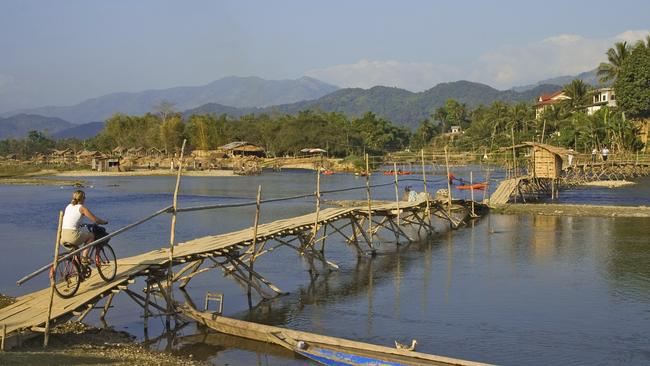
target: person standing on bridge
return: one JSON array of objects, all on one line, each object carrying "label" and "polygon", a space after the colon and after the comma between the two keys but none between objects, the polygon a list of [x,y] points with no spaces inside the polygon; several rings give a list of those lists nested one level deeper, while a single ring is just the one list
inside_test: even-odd
[{"label": "person standing on bridge", "polygon": [[571,167],[574,157],[574,151],[571,147],[568,151],[567,159],[568,163],[568,166]]},{"label": "person standing on bridge", "polygon": [[608,158],[609,152],[609,151],[607,147],[603,147],[601,154],[603,162],[606,162]]},{"label": "person standing on bridge", "polygon": [[[72,195],[71,203],[67,205],[65,210],[62,225],[61,242],[64,246],[68,246],[76,248],[83,244],[87,244],[95,240],[94,234],[88,231],[82,229],[81,225],[84,216],[96,223],[102,225],[108,224],[108,221],[95,216],[89,209],[84,206],[86,196],[84,191],[80,190],[76,190]],[[87,256],[90,249],[86,249],[83,253],[82,258],[82,262],[88,261]]]},{"label": "person standing on bridge", "polygon": [[592,150],[591,155],[591,159],[592,163],[595,163],[596,162],[596,158],[598,151],[595,147]]}]

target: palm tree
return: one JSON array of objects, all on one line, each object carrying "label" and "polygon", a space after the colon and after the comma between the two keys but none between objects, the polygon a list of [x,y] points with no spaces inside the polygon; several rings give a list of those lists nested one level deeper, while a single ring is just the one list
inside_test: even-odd
[{"label": "palm tree", "polygon": [[635,47],[641,47],[647,49],[645,50],[650,50],[650,35],[647,35],[644,43],[644,40],[639,40],[635,45]]},{"label": "palm tree", "polygon": [[618,76],[624,60],[631,53],[631,47],[625,42],[616,42],[614,48],[610,48],[607,52],[608,63],[601,63],[598,68],[597,73],[600,83],[615,82]]},{"label": "palm tree", "polygon": [[570,98],[564,101],[567,106],[572,110],[574,110],[587,104],[588,95],[590,86],[580,79],[574,79],[571,83],[564,86],[563,91],[566,96]]}]

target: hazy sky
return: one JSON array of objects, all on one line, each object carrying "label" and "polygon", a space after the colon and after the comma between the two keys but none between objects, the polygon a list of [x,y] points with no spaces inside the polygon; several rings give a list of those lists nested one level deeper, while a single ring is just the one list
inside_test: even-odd
[{"label": "hazy sky", "polygon": [[601,0],[579,1],[396,1],[361,0],[293,1],[196,1],[120,0],[100,1],[0,0],[0,112],[26,107],[75,104],[85,99],[113,92],[201,85],[226,76],[257,76],[267,79],[294,79],[306,75],[343,87],[395,86],[414,91],[425,90],[440,82],[462,79],[481,82],[503,89],[561,75],[574,74],[592,69],[605,59],[605,51],[619,40],[637,40],[650,32],[650,1]]}]

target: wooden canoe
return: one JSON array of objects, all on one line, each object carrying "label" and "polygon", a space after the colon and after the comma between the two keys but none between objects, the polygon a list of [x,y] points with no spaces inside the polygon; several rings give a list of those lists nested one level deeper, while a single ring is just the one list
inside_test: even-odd
[{"label": "wooden canoe", "polygon": [[234,319],[211,313],[199,311],[186,304],[176,306],[178,310],[185,316],[218,332],[279,345],[284,347],[315,361],[325,365],[368,365],[391,366],[438,365],[483,366],[487,364],[435,355],[376,345],[339,338],[320,335]]},{"label": "wooden canoe", "polygon": [[488,184],[483,182],[484,183],[477,183],[470,185],[462,185],[456,186],[457,189],[462,190],[483,190],[487,188]]}]

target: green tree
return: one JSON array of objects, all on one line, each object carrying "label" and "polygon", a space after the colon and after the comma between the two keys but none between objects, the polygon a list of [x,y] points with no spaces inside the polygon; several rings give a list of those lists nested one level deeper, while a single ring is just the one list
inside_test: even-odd
[{"label": "green tree", "polygon": [[168,117],[165,122],[162,123],[160,127],[160,132],[161,140],[166,151],[170,152],[175,151],[179,151],[182,145],[182,142],[184,138],[184,124],[179,115],[173,115],[175,116]]},{"label": "green tree", "polygon": [[418,128],[413,135],[411,139],[411,148],[414,150],[418,150],[423,148],[427,146],[430,142],[434,136],[438,134],[438,130],[434,124],[430,120],[426,119],[421,122]]},{"label": "green tree", "polygon": [[580,79],[574,79],[572,82],[564,86],[563,91],[568,98],[561,103],[565,106],[571,111],[575,111],[580,108],[588,104],[588,100],[590,88],[590,86]]},{"label": "green tree", "polygon": [[646,118],[650,117],[650,47],[639,45],[634,48],[630,54],[623,62],[618,79],[614,85],[616,93],[617,105],[625,111],[628,117],[637,118]]},{"label": "green tree", "polygon": [[625,42],[616,42],[613,48],[609,49],[606,54],[608,59],[608,63],[601,63],[597,70],[597,74],[601,83],[614,82],[616,81],[620,73],[620,71],[624,61],[630,53],[631,47]]}]

